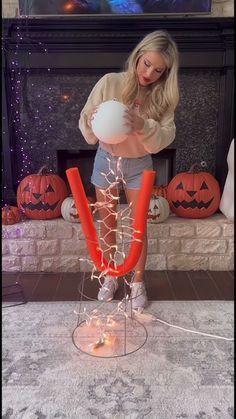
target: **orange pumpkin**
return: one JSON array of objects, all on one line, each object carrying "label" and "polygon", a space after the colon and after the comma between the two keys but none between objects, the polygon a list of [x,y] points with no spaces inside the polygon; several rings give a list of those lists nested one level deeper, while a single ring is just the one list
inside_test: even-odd
[{"label": "orange pumpkin", "polygon": [[162,185],[158,186],[154,186],[153,188],[152,195],[156,196],[160,196],[166,199],[167,199],[167,189],[168,185]]},{"label": "orange pumpkin", "polygon": [[37,174],[33,174],[26,177],[19,184],[17,191],[17,205],[26,216],[33,219],[53,219],[61,216],[61,204],[68,195],[66,184],[58,175],[49,173],[48,174],[47,169],[44,165]]},{"label": "orange pumpkin", "polygon": [[221,193],[218,181],[210,173],[203,171],[196,171],[200,164],[194,163],[188,172],[183,172],[176,175],[170,182],[167,189],[167,199],[170,205],[172,212],[181,217],[192,218],[202,218],[207,217],[215,213],[219,207]]},{"label": "orange pumpkin", "polygon": [[6,205],[2,209],[2,224],[5,225],[12,225],[18,223],[21,219],[21,215],[18,207]]}]

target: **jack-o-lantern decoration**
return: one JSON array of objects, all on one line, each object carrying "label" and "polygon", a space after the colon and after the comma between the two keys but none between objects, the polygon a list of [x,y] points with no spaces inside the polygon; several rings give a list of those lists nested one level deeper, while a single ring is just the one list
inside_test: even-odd
[{"label": "jack-o-lantern decoration", "polygon": [[162,185],[158,186],[154,186],[153,189],[152,194],[156,196],[160,196],[166,199],[167,199],[167,189],[168,185]]},{"label": "jack-o-lantern decoration", "polygon": [[46,166],[43,166],[37,174],[33,174],[25,177],[20,183],[17,190],[17,205],[28,218],[35,219],[53,219],[61,216],[61,204],[68,195],[67,188],[65,183],[62,178],[55,174],[48,173]]},{"label": "jack-o-lantern decoration", "polygon": [[153,194],[151,197],[149,206],[148,215],[148,222],[153,223],[160,223],[164,221],[168,218],[170,211],[168,200],[161,196],[157,196]]},{"label": "jack-o-lantern decoration", "polygon": [[[74,199],[72,196],[69,196],[62,202],[61,211],[63,219],[69,222],[76,223],[80,222]],[[96,199],[92,197],[87,197],[88,203],[90,205],[95,203],[96,201]]]},{"label": "jack-o-lantern decoration", "polygon": [[15,206],[11,206],[7,205],[2,208],[2,224],[5,225],[12,225],[18,223],[20,220],[21,222],[21,216],[19,208]]},{"label": "jack-o-lantern decoration", "polygon": [[182,172],[176,175],[170,182],[167,189],[167,198],[172,212],[181,217],[192,218],[204,218],[210,216],[216,212],[219,207],[220,199],[221,194],[219,184],[215,177],[206,171],[202,171],[202,167],[206,167],[206,163],[202,161],[201,166],[197,163],[193,164],[188,172]]}]

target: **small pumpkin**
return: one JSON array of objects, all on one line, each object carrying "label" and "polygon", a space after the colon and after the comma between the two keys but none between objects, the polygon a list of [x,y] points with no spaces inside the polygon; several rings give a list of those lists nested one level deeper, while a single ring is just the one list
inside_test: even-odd
[{"label": "small pumpkin", "polygon": [[[62,203],[61,210],[62,216],[66,221],[74,223],[79,222],[80,222],[79,216],[77,211],[74,199],[72,196],[68,196]],[[92,197],[87,197],[87,198],[89,205],[95,203],[96,200]]]},{"label": "small pumpkin", "polygon": [[11,206],[7,205],[2,208],[2,224],[5,225],[12,225],[18,223],[20,220],[21,222],[21,216],[19,208],[15,206]]},{"label": "small pumpkin", "polygon": [[167,189],[168,185],[161,185],[159,186],[154,186],[153,189],[152,194],[156,196],[160,196],[165,198],[166,200],[167,198]]},{"label": "small pumpkin", "polygon": [[55,174],[48,173],[46,166],[43,166],[37,174],[33,174],[25,177],[20,183],[17,190],[17,205],[28,218],[37,219],[53,219],[61,216],[61,204],[68,195],[67,188],[65,183],[62,178]]},{"label": "small pumpkin", "polygon": [[202,218],[207,217],[215,213],[219,207],[220,199],[220,187],[218,182],[213,175],[205,171],[202,171],[202,167],[206,167],[206,163],[202,161],[201,165],[194,163],[188,172],[182,172],[176,175],[170,182],[167,189],[167,198],[172,212],[181,217],[192,218]]},{"label": "small pumpkin", "polygon": [[148,222],[153,223],[160,223],[164,221],[169,217],[170,209],[168,201],[163,197],[152,194],[151,197],[149,206],[148,217]]}]

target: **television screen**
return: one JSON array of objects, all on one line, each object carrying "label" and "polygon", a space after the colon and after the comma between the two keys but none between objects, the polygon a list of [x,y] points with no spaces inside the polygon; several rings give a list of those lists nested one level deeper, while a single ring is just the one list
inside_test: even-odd
[{"label": "television screen", "polygon": [[147,14],[187,14],[210,13],[212,0],[19,0],[20,16],[59,15],[70,15],[93,14]]}]

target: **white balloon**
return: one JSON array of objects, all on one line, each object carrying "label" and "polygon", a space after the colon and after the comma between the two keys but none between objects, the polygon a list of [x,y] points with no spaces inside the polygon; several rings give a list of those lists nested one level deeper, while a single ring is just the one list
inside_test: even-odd
[{"label": "white balloon", "polygon": [[91,122],[93,132],[98,139],[102,142],[109,144],[116,144],[120,143],[126,139],[131,128],[125,126],[126,121],[124,118],[124,114],[128,107],[122,103],[115,100],[109,100],[100,104],[98,108],[96,113],[95,113]]}]

